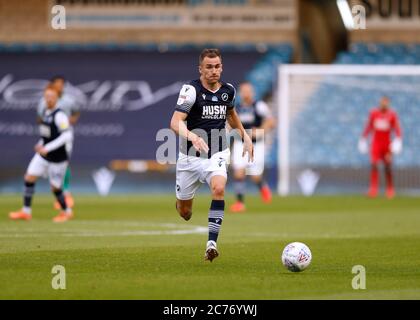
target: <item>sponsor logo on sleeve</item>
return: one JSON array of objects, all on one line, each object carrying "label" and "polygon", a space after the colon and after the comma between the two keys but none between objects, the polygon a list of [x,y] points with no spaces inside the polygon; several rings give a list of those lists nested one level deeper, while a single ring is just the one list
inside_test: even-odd
[{"label": "sponsor logo on sleeve", "polygon": [[186,102],[187,98],[188,97],[184,95],[180,95],[177,102],[177,105],[182,105]]}]

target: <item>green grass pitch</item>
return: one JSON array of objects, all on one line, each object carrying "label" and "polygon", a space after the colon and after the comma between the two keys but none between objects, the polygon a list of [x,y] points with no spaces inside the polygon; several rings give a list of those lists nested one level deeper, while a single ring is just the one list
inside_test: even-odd
[{"label": "green grass pitch", "polygon": [[[218,243],[220,255],[212,264],[203,260],[207,234],[207,213],[210,199],[208,194],[199,194],[195,201],[192,220],[185,222],[179,217],[174,208],[174,195],[113,196],[109,197],[76,196],[75,220],[62,224],[54,224],[51,219],[55,213],[52,207],[52,197],[48,195],[36,195],[33,209],[34,219],[29,222],[8,221],[7,213],[20,207],[20,196],[0,195],[0,299],[409,299],[420,299],[420,198],[398,197],[393,200],[365,198],[361,196],[302,198],[304,197],[274,198],[271,205],[262,204],[256,196],[247,196],[248,211],[243,214],[226,213]],[[285,245],[294,241],[305,242],[312,249],[313,259],[309,268],[302,273],[291,273],[281,265],[280,255]],[[363,265],[366,270],[366,290],[352,289],[352,268],[356,265]],[[51,284],[54,276],[51,272],[54,265],[63,265],[66,271],[66,290],[54,290]],[[231,196],[227,201],[227,206],[233,202]]]}]

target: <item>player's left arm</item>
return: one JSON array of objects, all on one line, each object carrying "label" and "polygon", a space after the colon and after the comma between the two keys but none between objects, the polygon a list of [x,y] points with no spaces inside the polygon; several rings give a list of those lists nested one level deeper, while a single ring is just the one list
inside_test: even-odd
[{"label": "player's left arm", "polygon": [[394,115],[392,119],[391,126],[395,133],[395,137],[392,142],[391,145],[391,149],[392,153],[397,154],[401,153],[403,144],[402,141],[402,133],[400,124],[398,116],[395,112]]},{"label": "player's left arm", "polygon": [[80,105],[76,99],[72,97],[71,107],[71,111],[69,119],[70,125],[73,126],[78,122],[81,114],[81,109]]},{"label": "player's left arm", "polygon": [[236,90],[233,85],[228,83],[232,90],[232,97],[229,104],[227,108],[227,121],[229,126],[233,129],[239,131],[239,134],[242,139],[243,143],[243,149],[242,156],[243,158],[247,152],[248,154],[248,161],[252,162],[254,159],[254,149],[253,144],[251,139],[245,130],[239,117],[235,109]]},{"label": "player's left arm", "polygon": [[259,131],[253,130],[253,137],[258,138],[260,134],[265,134],[263,133],[268,132],[274,128],[276,124],[276,122],[271,112],[269,107],[265,102],[261,101],[259,101],[256,106],[256,111],[261,118],[262,116],[263,120],[261,126],[258,127]]},{"label": "player's left arm", "polygon": [[55,117],[55,123],[58,128],[61,134],[55,139],[43,146],[36,147],[37,152],[44,156],[50,152],[59,148],[67,143],[71,142],[73,139],[73,134],[71,130],[69,130],[70,125],[69,120],[66,114],[62,112],[57,113]]},{"label": "player's left arm", "polygon": [[271,117],[266,117],[263,121],[262,125],[258,128],[260,129],[269,131],[273,129],[275,127],[276,123],[274,117],[270,116]]},{"label": "player's left arm", "polygon": [[42,98],[39,102],[37,106],[37,112],[36,121],[38,124],[42,123],[42,118],[43,112],[44,112],[46,107],[44,99]]},{"label": "player's left arm", "polygon": [[80,117],[81,113],[78,109],[77,111],[73,111],[69,119],[70,124],[73,126],[78,122]]},{"label": "player's left arm", "polygon": [[249,161],[253,161],[254,157],[254,150],[251,138],[249,136],[245,130],[235,109],[231,108],[227,110],[227,119],[229,126],[233,129],[237,129],[244,143],[243,146],[243,154],[241,155],[245,156],[245,153],[248,153],[248,157]]},{"label": "player's left arm", "polygon": [[368,137],[371,132],[373,130],[374,114],[372,109],[369,114],[369,117],[361,136],[358,141],[358,149],[360,153],[365,154],[367,153],[369,148],[368,145]]},{"label": "player's left arm", "polygon": [[402,139],[402,132],[400,123],[398,115],[395,113],[394,112],[393,123],[392,122],[393,127],[394,131],[395,129],[395,133],[396,137]]}]

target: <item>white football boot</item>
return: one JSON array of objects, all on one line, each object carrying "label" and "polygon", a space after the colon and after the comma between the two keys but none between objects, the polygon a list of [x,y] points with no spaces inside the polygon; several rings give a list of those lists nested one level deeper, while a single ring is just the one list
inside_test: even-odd
[{"label": "white football boot", "polygon": [[205,253],[205,261],[207,261],[207,260],[211,262],[219,255],[217,248],[217,245],[215,241],[208,241],[207,243],[207,247]]}]

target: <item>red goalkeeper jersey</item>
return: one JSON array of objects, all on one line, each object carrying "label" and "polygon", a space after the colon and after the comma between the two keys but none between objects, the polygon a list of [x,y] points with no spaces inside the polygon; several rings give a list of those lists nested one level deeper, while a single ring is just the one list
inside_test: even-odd
[{"label": "red goalkeeper jersey", "polygon": [[363,137],[367,138],[369,134],[373,131],[373,144],[389,144],[391,140],[391,134],[394,129],[396,137],[401,138],[401,130],[397,113],[391,109],[387,109],[384,111],[380,110],[380,108],[373,108],[370,113],[368,122],[363,133]]}]

